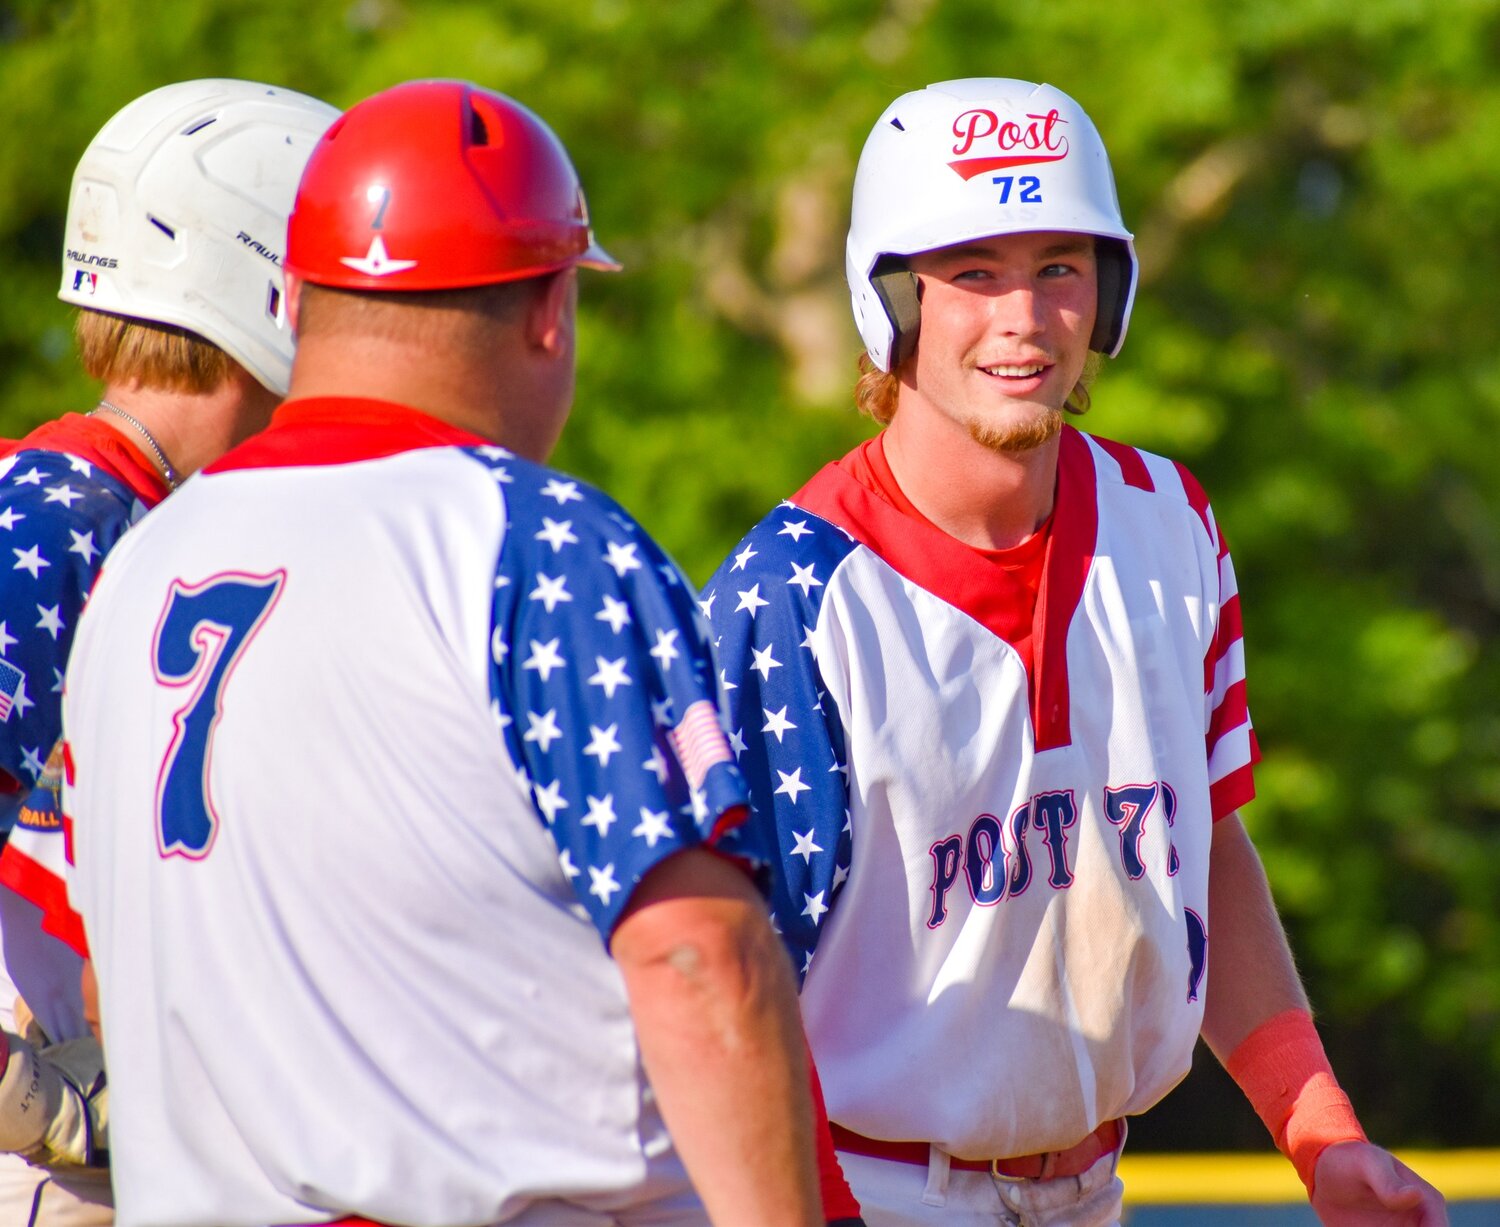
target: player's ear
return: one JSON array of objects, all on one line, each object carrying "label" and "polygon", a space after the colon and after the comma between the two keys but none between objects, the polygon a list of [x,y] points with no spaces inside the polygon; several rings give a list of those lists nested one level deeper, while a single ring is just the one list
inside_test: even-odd
[{"label": "player's ear", "polygon": [[300,310],[300,301],[302,285],[301,279],[288,271],[283,273],[285,290],[287,319],[293,334],[297,334],[299,326]]},{"label": "player's ear", "polygon": [[561,354],[571,345],[576,299],[576,268],[568,267],[540,279],[538,289],[528,305],[526,315],[526,335],[528,343],[551,355]]}]

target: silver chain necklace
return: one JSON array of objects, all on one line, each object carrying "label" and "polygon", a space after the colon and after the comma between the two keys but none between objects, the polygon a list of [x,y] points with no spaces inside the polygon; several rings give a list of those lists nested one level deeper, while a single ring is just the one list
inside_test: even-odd
[{"label": "silver chain necklace", "polygon": [[170,490],[176,490],[181,483],[182,478],[169,462],[163,449],[153,435],[138,419],[107,400],[101,400],[96,409],[90,412],[88,416],[93,416],[102,410],[116,415],[136,430],[145,440],[152,452],[164,479]]}]

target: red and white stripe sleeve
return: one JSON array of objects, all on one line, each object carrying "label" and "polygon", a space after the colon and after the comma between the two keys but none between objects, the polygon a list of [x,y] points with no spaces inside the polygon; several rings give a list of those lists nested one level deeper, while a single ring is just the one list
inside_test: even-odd
[{"label": "red and white stripe sleeve", "polygon": [[1250,717],[1246,693],[1246,676],[1240,599],[1232,561],[1210,513],[1211,532],[1216,543],[1219,599],[1214,632],[1205,657],[1206,745],[1212,810],[1215,821],[1229,814],[1254,798],[1253,766],[1259,759],[1259,751]]}]

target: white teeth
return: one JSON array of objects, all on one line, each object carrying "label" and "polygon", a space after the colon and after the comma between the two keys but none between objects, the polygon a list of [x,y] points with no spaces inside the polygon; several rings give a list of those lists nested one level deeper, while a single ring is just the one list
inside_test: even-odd
[{"label": "white teeth", "polygon": [[987,374],[1010,377],[1029,377],[1037,374],[1045,369],[1044,365],[1040,364],[1021,366],[994,366],[982,368]]}]

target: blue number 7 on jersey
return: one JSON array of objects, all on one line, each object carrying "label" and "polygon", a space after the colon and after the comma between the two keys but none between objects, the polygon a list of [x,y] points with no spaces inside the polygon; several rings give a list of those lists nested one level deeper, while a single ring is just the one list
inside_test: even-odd
[{"label": "blue number 7 on jersey", "polygon": [[270,613],[283,587],[286,572],[279,571],[266,575],[231,573],[212,577],[194,586],[174,580],[155,634],[152,659],[158,682],[171,687],[192,686],[189,698],[173,715],[174,733],[158,775],[156,813],[159,850],[162,856],[178,855],[197,860],[209,854],[220,822],[209,792],[209,768],[214,734],[222,711],[225,685],[249,642]]}]

